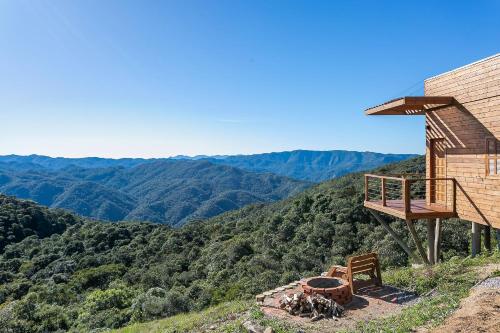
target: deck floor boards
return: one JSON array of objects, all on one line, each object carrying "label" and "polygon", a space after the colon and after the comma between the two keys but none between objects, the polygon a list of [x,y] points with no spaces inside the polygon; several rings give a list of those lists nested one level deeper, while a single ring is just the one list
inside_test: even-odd
[{"label": "deck floor boards", "polygon": [[405,212],[404,207],[404,200],[386,200],[386,206],[383,206],[381,200],[365,201],[364,206],[368,208],[372,209],[391,215],[404,219],[434,218],[446,218],[455,216],[453,210],[444,206],[436,205],[428,205],[424,199],[418,199],[414,200],[411,200],[411,207],[410,212]]}]

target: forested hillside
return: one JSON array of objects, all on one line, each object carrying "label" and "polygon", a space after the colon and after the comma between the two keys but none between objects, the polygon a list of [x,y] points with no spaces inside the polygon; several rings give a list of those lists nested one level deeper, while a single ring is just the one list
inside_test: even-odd
[{"label": "forested hillside", "polygon": [[67,227],[81,221],[81,219],[63,210],[49,209],[29,201],[21,201],[11,197],[0,195],[0,254],[8,244],[20,242],[25,238],[31,236],[35,236],[40,239],[56,234],[60,234],[64,232]]},{"label": "forested hillside", "polygon": [[145,163],[132,167],[85,168],[70,166],[60,169],[35,168],[28,165],[20,166],[18,161],[0,163],[0,193],[33,200],[41,204],[51,207],[66,208],[81,215],[102,220],[117,221],[121,220],[148,221],[178,226],[190,220],[208,218],[224,212],[242,207],[248,204],[270,202],[278,200],[299,192],[310,185],[310,183],[270,174],[260,174],[222,165],[216,165],[207,161],[165,160]]},{"label": "forested hillside", "polygon": [[[384,266],[408,265],[409,258],[362,207],[363,195],[363,174],[353,174],[323,183],[293,197],[273,204],[251,206],[223,214],[202,223],[191,223],[175,229],[163,225],[144,223],[110,223],[86,222],[69,223],[63,233],[42,239],[33,235],[7,246],[0,256],[0,327],[20,332],[41,332],[57,330],[89,331],[98,328],[122,326],[135,321],[143,321],[172,315],[178,312],[196,310],[227,300],[248,298],[257,293],[324,270],[332,263],[343,263],[346,256],[356,252],[377,251]],[[443,256],[465,255],[468,251],[467,224],[446,221],[443,232]],[[378,170],[394,173],[424,172],[424,158],[416,158]],[[12,203],[0,206],[1,216],[14,216],[24,203],[13,199],[7,199]],[[403,238],[408,239],[405,228],[399,220],[391,224]],[[420,233],[426,234],[424,225],[416,223]]]}]

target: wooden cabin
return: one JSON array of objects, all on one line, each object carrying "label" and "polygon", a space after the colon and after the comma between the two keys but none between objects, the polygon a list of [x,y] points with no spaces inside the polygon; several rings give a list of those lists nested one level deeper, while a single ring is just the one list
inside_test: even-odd
[{"label": "wooden cabin", "polygon": [[[426,175],[365,175],[365,199],[364,206],[370,210],[381,224],[397,239],[397,236],[379,213],[383,213],[405,220],[425,263],[432,264],[438,260],[441,229],[441,225],[446,218],[457,217],[472,223],[472,256],[481,251],[481,231],[484,232],[485,248],[491,249],[490,236],[491,228],[500,230],[500,53],[490,57],[430,78],[424,81],[424,96],[402,97],[368,109],[364,112],[371,116],[382,115],[425,116],[426,162]],[[421,219],[427,220],[428,232],[428,247],[426,255],[419,241],[413,223]],[[407,246],[399,239],[395,240],[411,255]]]}]

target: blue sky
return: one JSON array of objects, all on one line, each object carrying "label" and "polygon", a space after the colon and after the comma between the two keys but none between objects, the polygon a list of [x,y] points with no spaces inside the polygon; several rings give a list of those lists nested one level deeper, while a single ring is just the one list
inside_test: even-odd
[{"label": "blue sky", "polygon": [[500,1],[494,1],[249,1],[138,1],[87,0],[78,1],[0,0],[0,154],[43,154],[53,156],[153,157],[176,155],[255,153],[299,149],[331,150],[338,149],[402,153],[422,153],[424,149],[423,117],[367,117],[362,114],[365,108],[402,95],[423,94],[423,79],[497,53],[500,42]]}]

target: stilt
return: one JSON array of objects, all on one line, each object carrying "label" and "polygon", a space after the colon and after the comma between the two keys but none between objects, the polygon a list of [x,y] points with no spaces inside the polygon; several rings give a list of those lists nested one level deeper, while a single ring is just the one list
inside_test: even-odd
[{"label": "stilt", "polygon": [[433,265],[435,264],[435,234],[436,220],[434,219],[428,219],[427,222],[427,257],[430,264]]},{"label": "stilt", "polygon": [[472,236],[471,253],[472,257],[474,257],[479,254],[481,253],[481,225],[477,223],[472,222]]},{"label": "stilt", "polygon": [[410,233],[413,239],[419,253],[423,260],[424,264],[429,265],[430,265],[429,261],[420,241],[418,237],[412,221],[413,220],[407,218],[406,223],[410,231]]},{"label": "stilt", "polygon": [[416,261],[417,262],[421,260],[416,256],[413,253],[410,249],[405,243],[396,233],[383,219],[377,212],[371,209],[368,209],[368,210],[382,226],[394,239],[408,255],[408,256],[414,258],[412,259]]},{"label": "stilt", "polygon": [[483,226],[484,236],[484,243],[485,249],[489,252],[491,252],[492,248],[491,247],[491,230],[490,226]]},{"label": "stilt", "polygon": [[436,218],[435,231],[434,247],[435,259],[435,263],[436,263],[440,262],[441,242],[442,225],[441,224],[442,222],[440,218]]}]

